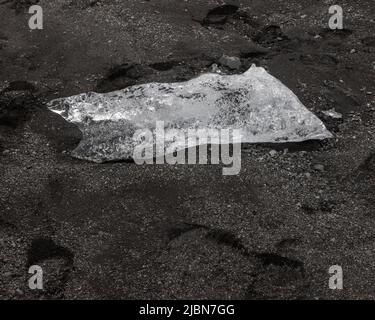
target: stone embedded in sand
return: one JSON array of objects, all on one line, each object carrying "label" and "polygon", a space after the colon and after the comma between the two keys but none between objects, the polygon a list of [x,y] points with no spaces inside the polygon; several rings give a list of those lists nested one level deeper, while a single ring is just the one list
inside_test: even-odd
[{"label": "stone embedded in sand", "polygon": [[[61,115],[64,119],[77,125],[82,132],[83,137],[79,145],[71,154],[75,157],[101,163],[102,162],[132,158],[135,146],[139,145],[139,141],[133,136],[135,132],[141,130],[154,132],[157,121],[164,121],[166,135],[177,128],[184,134],[190,129],[239,129],[241,133],[241,141],[249,143],[282,142],[295,142],[313,139],[323,139],[333,137],[324,125],[316,116],[306,109],[293,92],[262,68],[253,66],[247,72],[237,75],[223,75],[207,73],[186,82],[174,83],[150,83],[129,87],[122,90],[101,94],[91,92],[54,100],[47,104],[50,110]],[[172,141],[166,141],[166,147],[170,144],[185,145],[184,141],[176,141],[175,135]]]},{"label": "stone embedded in sand", "polygon": [[331,110],[322,111],[323,114],[331,118],[336,119],[342,119],[342,114],[338,112],[335,111],[335,109],[329,109]]},{"label": "stone embedded in sand", "polygon": [[219,6],[212,9],[208,12],[206,16],[202,22],[202,25],[222,25],[226,23],[228,19],[232,16],[238,11],[239,7],[235,5],[226,4],[226,5]]},{"label": "stone embedded in sand", "polygon": [[224,55],[220,58],[219,63],[222,65],[231,69],[236,70],[240,69],[241,67],[241,60],[237,57],[233,57],[225,55]]}]

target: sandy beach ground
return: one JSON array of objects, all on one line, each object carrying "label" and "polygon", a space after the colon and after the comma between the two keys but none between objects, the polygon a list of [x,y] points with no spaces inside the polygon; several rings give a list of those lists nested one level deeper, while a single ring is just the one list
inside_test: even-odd
[{"label": "sandy beach ground", "polygon": [[[373,0],[343,0],[338,3],[328,0],[248,0],[228,2],[218,16],[211,10],[226,3],[212,0],[88,1],[53,0],[45,1],[1,1],[0,11],[0,299],[373,299],[375,295],[375,50],[375,5]],[[96,164],[71,158],[69,154],[80,141],[80,130],[47,110],[45,101],[89,91],[107,92],[150,81],[185,81],[210,70],[223,54],[241,58],[242,66],[238,73],[245,71],[252,63],[262,66],[291,89],[310,111],[322,119],[334,135],[334,139],[284,145],[242,145],[242,170],[237,176],[222,176],[222,165],[138,165],[127,162]],[[27,9],[36,2],[43,8],[44,30],[29,30]],[[44,271],[44,290],[30,290],[27,284],[29,265],[40,265]],[[344,8],[344,31],[328,29],[329,8],[334,3]],[[332,264],[342,266],[344,274],[344,290],[332,290],[328,288],[329,268]],[[333,108],[342,114],[342,119],[332,119],[321,112]]]}]

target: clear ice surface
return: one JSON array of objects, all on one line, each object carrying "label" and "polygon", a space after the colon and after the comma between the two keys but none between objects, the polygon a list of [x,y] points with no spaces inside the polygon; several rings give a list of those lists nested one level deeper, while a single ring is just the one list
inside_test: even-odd
[{"label": "clear ice surface", "polygon": [[[206,73],[186,82],[172,83],[150,83],[128,87],[122,90],[102,94],[93,92],[84,93],[66,98],[55,99],[48,103],[48,108],[70,122],[76,124],[82,133],[82,139],[77,147],[72,153],[74,157],[100,163],[109,161],[132,159],[135,146],[139,145],[141,136],[135,133],[149,130],[155,133],[156,121],[164,121],[165,146],[173,144],[177,150],[185,147],[184,133],[189,129],[240,129],[241,142],[251,143],[298,142],[306,140],[331,138],[332,134],[326,128],[319,118],[305,108],[294,93],[264,69],[254,65],[244,73],[237,75],[222,75],[214,73]],[[181,133],[176,135],[176,128]]]}]

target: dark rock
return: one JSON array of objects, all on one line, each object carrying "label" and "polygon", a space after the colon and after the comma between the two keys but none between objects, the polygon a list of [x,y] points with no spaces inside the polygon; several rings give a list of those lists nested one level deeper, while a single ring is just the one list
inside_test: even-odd
[{"label": "dark rock", "polygon": [[238,11],[239,7],[235,5],[221,5],[223,6],[216,7],[208,12],[202,23],[202,25],[206,26],[209,25],[222,25],[226,23],[229,17],[233,15]]},{"label": "dark rock", "polygon": [[321,172],[325,171],[325,169],[324,165],[320,164],[315,164],[313,167],[313,168],[315,171],[319,171]]},{"label": "dark rock", "polygon": [[232,57],[225,55],[224,55],[220,58],[219,62],[221,65],[229,68],[235,70],[237,70],[241,68],[241,60],[237,57]]},{"label": "dark rock", "polygon": [[17,91],[13,91],[0,94],[0,126],[2,125],[12,127],[16,127],[23,123],[29,119],[32,111],[35,111],[39,104],[35,96],[28,93],[18,93]]},{"label": "dark rock", "polygon": [[96,90],[98,92],[106,92],[113,91],[121,89],[137,84],[139,79],[143,79],[154,72],[154,69],[150,68],[150,67],[137,64],[132,64],[127,63],[117,66],[113,67],[108,73],[106,77],[101,80],[98,84]]},{"label": "dark rock", "polygon": [[45,238],[38,238],[33,240],[29,249],[27,253],[28,257],[27,262],[28,266],[33,265],[45,260],[55,258],[61,258],[65,259],[68,264],[72,264],[74,256],[72,252],[66,248],[55,244],[53,240]]}]

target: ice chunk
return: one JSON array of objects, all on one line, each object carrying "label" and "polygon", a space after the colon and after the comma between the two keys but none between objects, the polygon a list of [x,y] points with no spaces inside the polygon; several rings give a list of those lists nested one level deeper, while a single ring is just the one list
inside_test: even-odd
[{"label": "ice chunk", "polygon": [[77,125],[84,136],[72,155],[78,158],[99,162],[127,159],[132,158],[134,148],[140,142],[132,136],[138,130],[150,130],[154,132],[157,121],[163,121],[166,131],[178,128],[183,132],[189,129],[240,129],[242,142],[253,143],[278,142],[297,142],[312,139],[323,139],[333,137],[324,125],[314,114],[307,110],[292,91],[260,67],[252,66],[247,72],[237,75],[222,75],[214,73],[207,73],[186,82],[174,83],[150,83],[128,87],[122,90],[102,94],[91,92],[54,100],[48,104],[49,109],[61,115],[64,119]]}]

